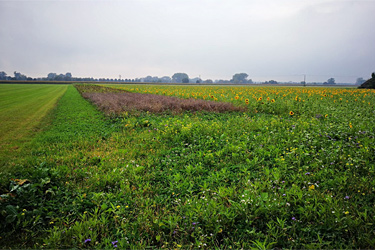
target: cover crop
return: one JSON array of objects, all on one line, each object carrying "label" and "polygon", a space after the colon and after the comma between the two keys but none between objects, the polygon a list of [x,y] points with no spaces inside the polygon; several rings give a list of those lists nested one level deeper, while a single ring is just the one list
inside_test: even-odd
[{"label": "cover crop", "polygon": [[55,110],[52,125],[34,140],[32,146],[6,164],[15,165],[14,171],[3,177],[0,206],[2,245],[23,248],[33,246],[39,248],[190,248],[224,248],[374,248],[375,183],[374,114],[375,93],[370,90],[328,88],[172,86],[148,85],[117,85],[113,87],[132,92],[227,102],[246,110],[223,113],[202,111],[179,113],[123,112],[108,116],[98,111],[95,106],[84,100],[74,88],[70,87]]}]

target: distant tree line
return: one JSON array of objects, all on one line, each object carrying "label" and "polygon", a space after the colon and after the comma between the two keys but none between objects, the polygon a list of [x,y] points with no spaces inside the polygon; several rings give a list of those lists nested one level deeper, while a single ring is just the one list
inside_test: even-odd
[{"label": "distant tree line", "polygon": [[73,77],[70,72],[63,74],[52,73],[48,73],[47,77],[32,78],[18,72],[14,71],[14,76],[9,76],[6,72],[2,71],[0,73],[0,80],[17,81],[71,81],[78,82],[83,81],[87,82],[89,81],[112,82],[134,82],[157,83],[194,83],[198,84],[203,83],[203,84],[222,83],[234,83],[239,84],[253,83],[252,79],[247,79],[248,74],[244,73],[238,73],[234,75],[231,80],[216,80],[214,81],[210,79],[203,80],[199,77],[189,78],[188,74],[184,73],[174,73],[171,77],[167,76],[160,77],[154,76],[147,76],[143,78],[128,79],[114,78],[104,78],[82,77]]},{"label": "distant tree line", "polygon": [[14,77],[10,76],[9,76],[3,71],[1,71],[0,74],[0,80],[20,80],[22,81],[33,80],[33,78],[29,77],[18,72],[14,71]]},{"label": "distant tree line", "polygon": [[69,71],[65,74],[49,73],[46,77],[32,78],[20,73],[15,71],[13,76],[9,76],[6,72],[2,71],[0,71],[0,80],[15,81],[64,81],[85,82],[93,81],[108,82],[138,82],[141,80],[139,79],[120,79],[104,78],[82,77],[73,77],[71,73]]},{"label": "distant tree line", "polygon": [[264,85],[265,84],[278,84],[278,82],[274,80],[269,80],[271,81],[265,81]]},{"label": "distant tree line", "polygon": [[[248,79],[249,74],[245,73],[237,73],[232,76],[232,79],[228,80],[218,79],[220,80],[213,80],[209,79],[203,80],[199,77],[191,78],[185,73],[174,73],[171,77],[167,76],[160,77],[154,76],[148,76],[141,78],[135,78],[133,79],[129,78],[121,79],[121,75],[119,78],[104,78],[82,77],[73,77],[70,72],[63,74],[52,73],[48,73],[47,77],[32,78],[20,73],[21,72],[14,71],[13,76],[9,76],[6,72],[0,70],[0,80],[15,81],[51,81],[94,82],[96,81],[101,82],[133,82],[156,83],[186,83],[207,84],[211,84],[215,83],[220,84],[253,84],[252,79]],[[322,85],[336,85],[335,78],[330,78]],[[356,85],[361,85],[366,81],[361,77],[356,79]],[[270,80],[261,83],[265,84],[278,84],[280,83],[274,80]],[[321,83],[313,83],[316,84],[323,84]],[[301,84],[305,84],[303,81]]]}]

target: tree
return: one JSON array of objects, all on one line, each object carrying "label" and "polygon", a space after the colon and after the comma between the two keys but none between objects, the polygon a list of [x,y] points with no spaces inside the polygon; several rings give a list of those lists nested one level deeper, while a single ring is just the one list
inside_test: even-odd
[{"label": "tree", "polygon": [[274,80],[269,80],[271,81],[266,81],[265,84],[278,84],[278,82]]},{"label": "tree", "polygon": [[231,82],[236,83],[247,83],[247,80],[248,74],[244,73],[238,73],[234,75],[233,76]]},{"label": "tree", "polygon": [[7,74],[3,71],[1,71],[0,74],[0,80],[6,80],[7,76]]},{"label": "tree", "polygon": [[189,83],[189,78],[186,77],[182,79],[182,83]]},{"label": "tree", "polygon": [[358,88],[373,89],[375,89],[375,72],[373,72],[371,76],[373,77],[369,79],[359,86]]},{"label": "tree", "polygon": [[65,79],[65,75],[61,74],[57,75],[56,75],[54,80],[59,81],[63,81]]},{"label": "tree", "polygon": [[72,79],[72,74],[69,72],[68,71],[65,75],[65,80],[67,81],[71,81]]},{"label": "tree", "polygon": [[364,83],[366,81],[361,77],[359,78],[357,78],[356,83],[356,85],[360,85]]},{"label": "tree", "polygon": [[190,81],[188,82],[193,83],[201,83],[202,81],[202,79],[198,77],[196,77],[188,80]]},{"label": "tree", "polygon": [[328,85],[335,85],[336,83],[335,84],[335,79],[333,78],[329,78],[326,83],[325,81],[323,84]]},{"label": "tree", "polygon": [[148,76],[144,78],[143,77],[143,82],[153,82],[153,77],[152,76]]},{"label": "tree", "polygon": [[55,80],[55,78],[57,74],[55,73],[49,73],[47,76],[47,80],[51,80],[49,81],[54,80]]},{"label": "tree", "polygon": [[182,80],[187,78],[188,79],[189,79],[188,75],[185,73],[175,73],[172,77],[172,81],[178,83],[182,83]]},{"label": "tree", "polygon": [[15,80],[27,80],[27,77],[19,72],[14,71],[14,76]]},{"label": "tree", "polygon": [[161,82],[165,83],[169,83],[173,80],[168,76],[164,76],[162,77],[161,78]]}]

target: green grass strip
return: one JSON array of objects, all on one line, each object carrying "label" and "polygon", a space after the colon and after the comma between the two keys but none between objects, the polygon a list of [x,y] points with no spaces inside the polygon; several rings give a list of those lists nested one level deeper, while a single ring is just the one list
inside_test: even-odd
[{"label": "green grass strip", "polygon": [[88,102],[82,98],[78,92],[73,86],[69,86],[66,93],[60,101],[55,112],[51,128],[38,138],[38,142],[49,143],[70,143],[82,140],[83,137],[86,141],[91,138],[95,140],[95,139],[106,136],[110,132],[108,128],[109,121],[104,116],[104,115]]},{"label": "green grass strip", "polygon": [[[103,141],[115,128],[112,122],[87,101],[83,99],[73,86],[68,86],[65,93],[60,100],[48,119],[51,123],[44,127],[44,131],[36,136],[31,142],[24,146],[24,150],[18,153],[16,158],[8,159],[7,166],[15,166],[7,172],[0,175],[0,193],[2,197],[0,201],[0,210],[5,214],[4,218],[0,213],[0,236],[0,246],[25,247],[41,241],[42,229],[50,226],[51,217],[56,218],[64,216],[63,211],[75,213],[82,207],[76,205],[72,200],[76,199],[75,194],[65,188],[63,184],[66,180],[67,171],[66,166],[74,163],[76,154],[82,155],[92,150],[98,141]],[[6,193],[10,192],[17,184],[18,179],[27,179],[29,184],[23,184],[17,187],[15,199],[7,197]],[[38,224],[38,230],[34,228],[35,233],[27,230],[32,228],[31,224]],[[23,218],[18,218],[13,212],[18,210]],[[24,220],[23,224],[18,223]]]},{"label": "green grass strip", "polygon": [[33,137],[43,119],[54,106],[60,97],[63,95],[67,88],[67,86],[61,85],[14,85],[9,84],[5,85],[0,85],[0,119],[1,123],[0,130],[0,158],[4,158],[12,152],[22,147],[25,142],[29,141]]}]

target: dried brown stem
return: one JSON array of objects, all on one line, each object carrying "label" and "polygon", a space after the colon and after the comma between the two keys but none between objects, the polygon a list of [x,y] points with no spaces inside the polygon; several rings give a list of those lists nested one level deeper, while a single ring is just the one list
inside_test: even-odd
[{"label": "dried brown stem", "polygon": [[87,93],[82,93],[83,97],[90,100],[94,104],[99,107],[99,109],[108,114],[111,113],[119,114],[128,111],[148,111],[154,113],[161,113],[165,112],[180,113],[184,111],[193,111],[191,112],[200,111],[218,112],[239,111],[244,111],[245,108],[237,107],[230,103],[217,102],[198,99],[182,99],[175,97],[148,94],[130,93]]}]

